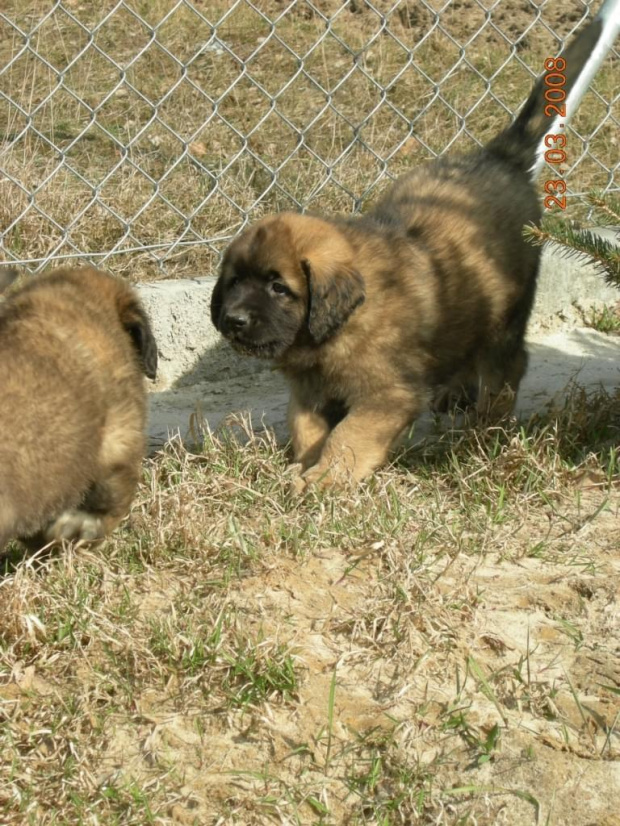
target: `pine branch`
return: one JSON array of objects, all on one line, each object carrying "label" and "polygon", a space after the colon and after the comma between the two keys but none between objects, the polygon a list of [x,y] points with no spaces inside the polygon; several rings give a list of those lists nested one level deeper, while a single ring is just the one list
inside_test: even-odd
[{"label": "pine branch", "polygon": [[554,242],[563,248],[563,254],[568,257],[586,255],[610,285],[620,287],[620,248],[617,243],[613,243],[599,237],[589,230],[577,230],[566,222],[554,217],[544,219],[541,228],[530,226],[524,228],[524,234],[534,245],[542,245],[546,242]]},{"label": "pine branch", "polygon": [[587,202],[596,209],[601,223],[605,225],[620,225],[620,202],[608,195],[604,197],[599,191],[592,191],[586,197]]}]

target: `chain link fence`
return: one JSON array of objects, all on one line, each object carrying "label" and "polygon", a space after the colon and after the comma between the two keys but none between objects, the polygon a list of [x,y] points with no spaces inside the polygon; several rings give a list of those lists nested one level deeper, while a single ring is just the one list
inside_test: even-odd
[{"label": "chain link fence", "polygon": [[[5,0],[0,15],[0,258],[35,272],[51,261],[78,260],[103,265],[134,278],[206,274],[213,270],[226,243],[249,222],[268,211],[284,209],[358,211],[385,179],[447,151],[466,151],[493,135],[522,104],[547,55],[557,54],[563,43],[596,9],[583,0],[371,0],[131,0],[93,3],[89,0]],[[568,160],[561,170],[570,188],[569,212],[576,213],[578,197],[591,188],[617,192],[619,114],[618,52],[609,56],[582,104],[568,137]]]}]

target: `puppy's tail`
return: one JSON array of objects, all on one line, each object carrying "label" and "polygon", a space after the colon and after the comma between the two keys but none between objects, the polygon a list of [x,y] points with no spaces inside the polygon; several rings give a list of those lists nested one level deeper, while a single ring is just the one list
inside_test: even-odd
[{"label": "puppy's tail", "polygon": [[[555,134],[562,131],[576,110],[582,97],[620,30],[620,2],[616,0],[605,0],[597,15],[573,40],[557,59],[548,61],[545,72],[538,80],[525,104],[513,123],[486,146],[488,152],[535,176],[543,162],[543,155],[547,148],[542,139],[549,133]],[[551,89],[564,90],[566,97],[560,100],[561,94],[556,93],[546,94]],[[545,84],[546,78],[552,76],[555,85]]]}]

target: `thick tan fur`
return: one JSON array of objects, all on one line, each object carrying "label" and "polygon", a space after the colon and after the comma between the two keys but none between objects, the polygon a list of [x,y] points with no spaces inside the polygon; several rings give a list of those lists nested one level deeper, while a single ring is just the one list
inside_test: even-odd
[{"label": "thick tan fur", "polygon": [[99,271],[86,269],[59,269],[38,277],[0,302],[0,549],[11,538],[25,539],[33,548],[60,539],[96,540],[109,533],[128,512],[139,479],[145,447],[146,397],[143,374],[155,376],[157,352],[148,320],[131,286]]}]

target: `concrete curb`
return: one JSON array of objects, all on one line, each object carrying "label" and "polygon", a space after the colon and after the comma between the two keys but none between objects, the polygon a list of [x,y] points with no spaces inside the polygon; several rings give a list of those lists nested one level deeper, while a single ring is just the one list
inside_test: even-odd
[{"label": "concrete curb", "polygon": [[[569,255],[557,244],[549,243],[544,245],[536,300],[533,313],[533,321],[542,316],[565,312],[572,307],[577,306],[584,308],[599,304],[612,304],[620,300],[620,291],[616,288],[608,285],[600,273],[585,255]],[[591,229],[593,233],[620,246],[620,229],[603,227]]]}]

